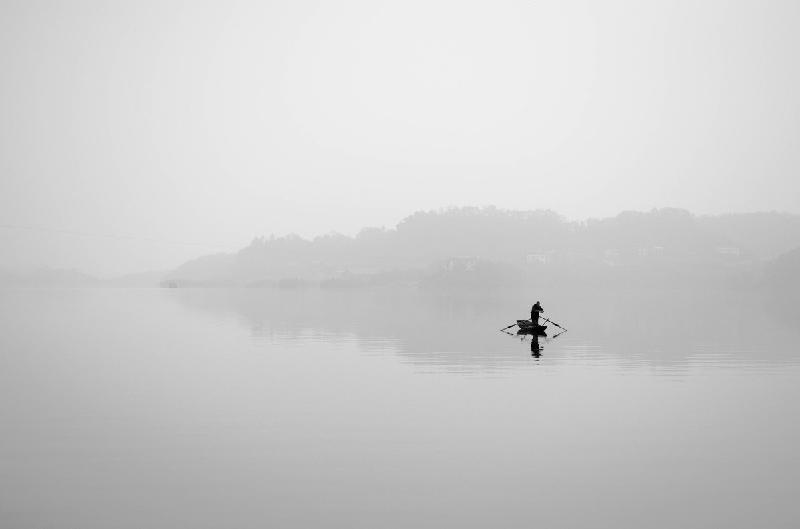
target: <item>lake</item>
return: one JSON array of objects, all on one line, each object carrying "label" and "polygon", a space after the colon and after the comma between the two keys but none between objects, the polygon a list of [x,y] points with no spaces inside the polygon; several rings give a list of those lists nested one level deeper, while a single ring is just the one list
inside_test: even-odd
[{"label": "lake", "polygon": [[[0,295],[0,525],[12,529],[410,527],[710,528],[797,527],[800,523],[800,424],[799,320],[776,309],[764,296],[745,292],[649,291],[436,292],[389,287],[369,290],[258,289],[5,289]],[[504,334],[499,329],[526,315],[539,298],[548,317],[570,330],[556,337],[553,325],[532,351],[530,337]]]}]

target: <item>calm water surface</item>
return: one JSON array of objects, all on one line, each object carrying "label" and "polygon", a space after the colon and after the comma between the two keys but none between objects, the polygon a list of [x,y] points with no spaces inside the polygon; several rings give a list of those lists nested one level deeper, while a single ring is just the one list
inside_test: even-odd
[{"label": "calm water surface", "polygon": [[797,527],[800,523],[800,425],[800,369],[797,320],[743,295],[678,292],[536,292],[548,315],[571,330],[559,337],[540,339],[541,355],[532,357],[530,340],[497,331],[525,314],[535,299],[529,294],[432,294],[409,288],[353,291],[201,290],[0,290],[0,527],[27,528],[502,527],[636,528],[657,527]]}]

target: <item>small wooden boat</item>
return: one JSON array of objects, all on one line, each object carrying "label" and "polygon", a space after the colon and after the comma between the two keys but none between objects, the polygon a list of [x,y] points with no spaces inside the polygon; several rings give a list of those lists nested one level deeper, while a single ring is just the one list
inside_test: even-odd
[{"label": "small wooden boat", "polygon": [[535,324],[530,320],[517,320],[517,325],[521,331],[542,333],[546,331],[547,326]]},{"label": "small wooden boat", "polygon": [[522,336],[528,336],[535,337],[536,340],[540,337],[549,337],[545,331],[540,330],[522,329],[518,329],[515,335]]}]

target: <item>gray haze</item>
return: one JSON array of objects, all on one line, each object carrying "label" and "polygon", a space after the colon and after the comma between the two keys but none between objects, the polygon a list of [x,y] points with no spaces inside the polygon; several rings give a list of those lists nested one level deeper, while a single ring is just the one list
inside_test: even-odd
[{"label": "gray haze", "polygon": [[798,2],[390,2],[3,2],[0,12],[0,266],[52,266],[108,274],[172,268],[197,255],[243,248],[255,236],[296,232],[306,237],[336,231],[351,234],[368,225],[392,227],[411,212],[455,205],[488,205],[521,210],[550,208],[571,219],[612,216],[623,210],[673,206],[704,214],[764,210],[800,213],[798,65]]},{"label": "gray haze", "polygon": [[34,1],[2,1],[0,22],[0,529],[543,527],[631,529],[797,527],[800,426],[800,292],[799,5],[795,2],[368,1]]}]

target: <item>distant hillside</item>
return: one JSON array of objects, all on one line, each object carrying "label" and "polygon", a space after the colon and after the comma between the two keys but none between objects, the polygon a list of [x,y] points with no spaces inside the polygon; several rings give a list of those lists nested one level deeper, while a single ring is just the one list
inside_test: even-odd
[{"label": "distant hillside", "polygon": [[767,266],[764,276],[764,280],[767,285],[777,292],[796,296],[800,302],[800,247],[783,254]]},{"label": "distant hillside", "polygon": [[132,274],[128,274],[103,280],[103,286],[127,288],[139,288],[156,287],[160,285],[164,278],[168,275],[168,271],[152,271]]},{"label": "distant hillside", "polygon": [[166,280],[177,278],[184,281],[209,281],[231,280],[236,276],[236,264],[238,260],[238,254],[228,254],[220,253],[200,257],[190,261],[182,265],[173,272],[166,274]]},{"label": "distant hillside", "polygon": [[765,267],[763,282],[769,295],[769,301],[766,305],[767,309],[776,319],[784,321],[789,327],[798,328],[798,321],[800,321],[800,246],[785,253]]},{"label": "distant hillside", "polygon": [[77,287],[98,286],[100,283],[98,279],[74,270],[40,268],[29,270],[14,270],[4,269],[0,270],[0,286],[7,287]]},{"label": "distant hillside", "polygon": [[773,259],[786,252],[800,245],[800,215],[793,215],[770,212],[731,214],[699,217],[698,222],[701,227],[709,232],[729,240],[762,259]]},{"label": "distant hillside", "polygon": [[71,270],[44,268],[22,270],[0,269],[0,287],[56,287],[73,288],[96,287],[119,287],[123,288],[142,287],[158,287],[168,272],[162,271],[156,271],[132,274],[105,279],[100,279],[78,271]]},{"label": "distant hillside", "polygon": [[352,278],[406,270],[425,271],[423,279],[439,282],[500,284],[509,278],[556,279],[591,282],[628,281],[660,282],[669,279],[683,281],[741,280],[765,261],[800,245],[800,216],[766,213],[697,217],[682,209],[661,209],[648,212],[623,212],[615,217],[571,223],[552,211],[509,211],[492,208],[458,208],[412,214],[392,229],[364,228],[355,238],[332,233],[309,240],[295,236],[259,238],[235,254],[215,254],[190,261],[168,275],[173,282],[229,284],[269,284],[283,280],[328,281],[344,277],[351,283],[370,283]]}]

